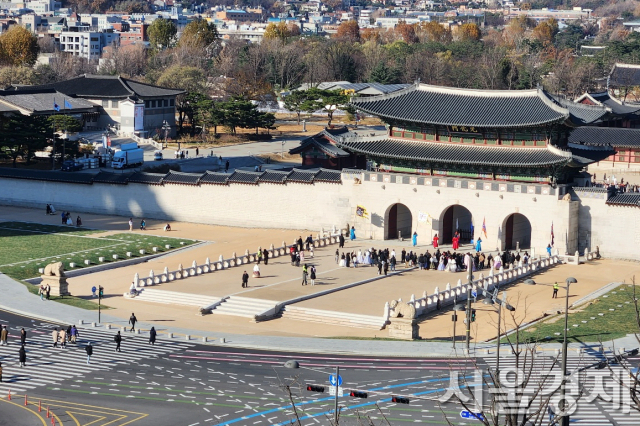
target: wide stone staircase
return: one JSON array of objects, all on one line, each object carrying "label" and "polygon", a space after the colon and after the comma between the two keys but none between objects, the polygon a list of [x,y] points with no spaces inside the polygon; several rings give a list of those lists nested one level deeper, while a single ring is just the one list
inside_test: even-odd
[{"label": "wide stone staircase", "polygon": [[252,318],[274,308],[279,302],[271,300],[259,299],[236,296],[231,296],[222,303],[215,307],[212,311],[213,314],[227,315],[231,315],[243,317]]},{"label": "wide stone staircase", "polygon": [[146,288],[144,288],[138,296],[136,296],[134,300],[149,302],[200,307],[207,307],[220,302],[221,298],[219,297],[171,291]]},{"label": "wide stone staircase", "polygon": [[349,313],[334,311],[322,310],[296,306],[292,305],[286,305],[282,313],[282,318],[295,320],[329,324],[333,325],[380,330],[385,326],[382,316],[375,316]]}]

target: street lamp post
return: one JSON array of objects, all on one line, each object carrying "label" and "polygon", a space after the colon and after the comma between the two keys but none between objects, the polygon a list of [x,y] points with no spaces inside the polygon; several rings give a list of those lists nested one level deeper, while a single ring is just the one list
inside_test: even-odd
[{"label": "street lamp post", "polygon": [[166,120],[163,120],[163,124],[162,128],[164,132],[164,143],[163,148],[166,148],[167,144],[168,137],[168,133],[170,129],[170,127]]},{"label": "street lamp post", "polygon": [[[561,419],[560,426],[569,426],[570,420],[570,416],[564,412],[567,410],[566,397],[566,387],[567,365],[567,357],[568,343],[567,339],[568,323],[569,293],[570,285],[579,282],[573,277],[569,277],[565,279],[566,284],[565,289],[566,291],[564,321],[564,333],[562,351],[562,366],[561,366],[563,377],[561,384],[561,405],[559,406]],[[534,285],[538,284],[533,279],[528,279],[523,282],[529,285]],[[552,286],[549,284],[541,284],[539,285]]]},{"label": "street lamp post", "polygon": [[465,310],[465,306],[462,304],[455,304],[453,308],[454,312],[452,317],[453,325],[453,348],[455,351],[456,345],[456,328],[457,316],[457,312]]}]

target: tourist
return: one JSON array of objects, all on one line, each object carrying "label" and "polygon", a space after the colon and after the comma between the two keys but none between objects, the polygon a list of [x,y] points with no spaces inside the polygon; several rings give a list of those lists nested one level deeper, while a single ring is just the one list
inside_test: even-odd
[{"label": "tourist", "polygon": [[146,223],[145,219],[142,219],[140,223],[140,229],[142,230],[146,230]]},{"label": "tourist", "polygon": [[76,221],[76,226],[80,227],[81,225],[82,227],[82,221],[80,216],[78,214]]},{"label": "tourist", "polygon": [[263,251],[264,263],[265,267],[268,263],[269,255],[269,251],[265,248]]},{"label": "tourist", "polygon": [[21,345],[25,345],[26,343],[27,332],[26,332],[24,328],[22,328],[20,337]]},{"label": "tourist", "polygon": [[476,242],[476,252],[481,252],[482,248],[481,244],[482,242],[481,238],[479,236]]},{"label": "tourist", "polygon": [[135,325],[137,321],[137,319],[134,313],[133,312],[129,320],[129,324],[131,324],[131,327],[130,332],[133,332],[135,328]]},{"label": "tourist", "polygon": [[549,244],[546,249],[547,253],[548,253],[548,257],[551,257],[552,255],[552,249],[551,244]]},{"label": "tourist", "polygon": [[118,331],[116,335],[114,337],[114,341],[116,344],[115,352],[121,352],[121,347],[122,337],[120,333],[120,331]]},{"label": "tourist", "polygon": [[89,342],[85,348],[85,349],[87,356],[87,365],[91,364],[90,363],[90,359],[93,353],[93,348],[90,342]]},{"label": "tourist", "polygon": [[54,328],[53,332],[52,330],[52,334],[53,346],[54,348],[58,346],[59,335],[58,330],[57,328]]},{"label": "tourist", "polygon": [[79,334],[77,329],[75,325],[73,325],[70,332],[71,337],[70,338],[71,343],[77,344],[77,338]]},{"label": "tourist", "polygon": [[307,263],[306,265],[305,263],[302,269],[302,281],[301,285],[307,285],[308,269]]},{"label": "tourist", "polygon": [[225,164],[225,173],[228,172],[230,165],[230,163],[228,159]]},{"label": "tourist", "polygon": [[66,346],[66,331],[61,327],[58,333],[58,335],[60,343],[60,348],[65,348]]},{"label": "tourist", "polygon": [[310,276],[311,286],[314,286],[315,284],[316,274],[316,270],[315,266],[312,265],[310,269]]},{"label": "tourist", "polygon": [[50,205],[50,213],[51,215],[55,215],[56,213],[56,211],[53,205],[51,203]]},{"label": "tourist", "polygon": [[66,213],[67,212],[63,211],[61,213],[61,224],[64,225],[66,224]]},{"label": "tourist", "polygon": [[51,213],[51,209],[49,204],[47,204],[46,207],[46,215],[50,215]]},{"label": "tourist", "polygon": [[414,232],[412,238],[412,243],[413,247],[416,247],[417,245],[417,239],[418,235],[417,232]]},{"label": "tourist", "polygon": [[39,289],[39,293],[41,301],[44,301],[45,289],[43,285],[40,285]]},{"label": "tourist", "polygon": [[343,252],[340,259],[339,266],[341,267],[345,267],[346,265],[346,258],[344,252]]},{"label": "tourist", "polygon": [[262,259],[262,251],[260,248],[257,252],[256,257],[256,263],[259,264],[261,263]]},{"label": "tourist", "polygon": [[315,246],[311,245],[309,250],[309,254],[310,258],[314,258],[314,247]]},{"label": "tourist", "polygon": [[131,231],[133,230],[133,221],[131,217],[128,222],[130,232]]},{"label": "tourist", "polygon": [[299,237],[296,241],[296,243],[298,251],[303,251],[303,241],[301,236],[299,236]]},{"label": "tourist", "polygon": [[382,275],[382,270],[384,261],[379,261],[377,265],[378,269],[378,275]]},{"label": "tourist", "polygon": [[155,345],[156,337],[157,333],[153,325],[149,333],[149,344],[154,345]]},{"label": "tourist", "polygon": [[2,381],[2,364],[0,361],[0,384]]},{"label": "tourist", "polygon": [[457,231],[452,239],[452,246],[454,251],[459,249],[459,237]]},{"label": "tourist", "polygon": [[295,266],[299,266],[300,263],[304,263],[305,259],[305,255],[303,250],[300,250],[299,254],[298,252],[297,254],[297,258],[298,264]]},{"label": "tourist", "polygon": [[69,325],[66,331],[66,334],[67,342],[71,342],[71,335],[72,327],[73,326]]},{"label": "tourist", "polygon": [[383,263],[384,276],[385,275],[386,277],[389,269],[389,263],[385,260],[381,263]]},{"label": "tourist", "polygon": [[396,271],[396,260],[395,256],[392,256],[389,261],[390,266],[390,270],[392,271]]},{"label": "tourist", "polygon": [[552,298],[557,298],[559,287],[558,283],[556,281],[553,286],[553,293]]},{"label": "tourist", "polygon": [[350,240],[353,241],[356,239],[355,229],[353,225],[350,230]]},{"label": "tourist", "polygon": [[19,360],[20,366],[21,368],[26,366],[26,351],[24,345],[22,345],[19,350]]},{"label": "tourist", "polygon": [[350,267],[351,259],[352,261],[350,253],[348,253],[347,251],[345,260],[346,260],[345,266],[348,268]]},{"label": "tourist", "polygon": [[7,331],[6,325],[3,325],[1,330],[0,333],[0,345],[4,346],[7,345],[8,333],[8,329]]},{"label": "tourist", "polygon": [[309,251],[311,246],[313,246],[313,239],[311,233],[306,239],[305,241],[306,245],[306,250]]},{"label": "tourist", "polygon": [[438,243],[439,239],[438,234],[434,234],[436,235],[433,238],[433,242],[432,240],[433,246],[434,248],[438,248]]},{"label": "tourist", "polygon": [[164,231],[166,232],[171,231],[171,227],[170,223],[167,223],[164,227]]},{"label": "tourist", "polygon": [[339,236],[339,248],[344,248],[345,239],[343,235],[342,236],[342,232]]},{"label": "tourist", "polygon": [[195,157],[197,158],[199,155],[199,149],[197,146],[195,149]]},{"label": "tourist", "polygon": [[253,270],[253,277],[256,278],[260,278],[260,269],[258,264],[255,264]]},{"label": "tourist", "polygon": [[242,276],[242,288],[248,288],[248,284],[249,276],[245,269],[245,271]]}]

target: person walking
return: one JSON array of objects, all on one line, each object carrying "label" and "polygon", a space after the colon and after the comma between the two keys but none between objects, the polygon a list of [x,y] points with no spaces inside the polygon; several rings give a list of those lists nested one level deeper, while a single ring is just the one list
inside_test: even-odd
[{"label": "person walking", "polygon": [[305,263],[302,269],[302,285],[307,285],[308,269],[307,263],[306,265]]},{"label": "person walking", "polygon": [[417,232],[414,232],[412,236],[412,243],[413,247],[416,247],[417,245],[417,239],[418,235]]},{"label": "person walking", "polygon": [[268,263],[269,255],[269,251],[265,248],[263,251],[263,255],[264,263],[265,267]]},{"label": "person walking", "polygon": [[1,330],[0,333],[0,345],[4,346],[7,345],[8,333],[8,329],[7,331],[6,325],[3,325]]},{"label": "person walking", "polygon": [[142,230],[146,230],[146,223],[145,219],[142,219],[140,223],[140,229]]},{"label": "person walking", "polygon": [[559,287],[558,283],[556,281],[553,286],[553,293],[552,298],[557,298]]},{"label": "person walking", "polygon": [[121,352],[121,346],[122,338],[121,333],[122,332],[118,331],[114,338],[114,343],[115,341],[116,345],[115,351],[117,352]]},{"label": "person walking", "polygon": [[42,301],[44,301],[45,289],[43,285],[40,285],[39,290],[39,294],[41,302]]},{"label": "person walking", "polygon": [[248,288],[248,284],[249,276],[245,269],[245,271],[242,276],[242,288]]},{"label": "person walking", "polygon": [[66,331],[66,336],[67,342],[71,342],[71,335],[72,327],[73,326],[69,325]]},{"label": "person walking", "polygon": [[59,331],[60,348],[65,348],[66,346],[66,331],[61,327]]},{"label": "person walking", "polygon": [[313,286],[315,285],[316,275],[316,270],[315,266],[311,266],[310,270],[310,274],[311,286]]},{"label": "person walking", "polygon": [[71,329],[70,334],[71,336],[70,341],[75,344],[77,343],[78,331],[75,325],[73,325]]},{"label": "person walking", "polygon": [[132,231],[133,229],[133,222],[132,218],[129,218],[128,224],[129,226],[129,230]]},{"label": "person walking", "polygon": [[26,343],[26,339],[27,333],[23,327],[21,330],[20,341],[21,339],[21,345],[23,345],[23,347]]},{"label": "person walking", "polygon": [[49,284],[46,284],[45,289],[46,300],[50,300],[50,296],[51,288]]},{"label": "person walking", "polygon": [[87,365],[91,364],[90,363],[91,356],[93,355],[93,348],[91,344],[91,342],[89,342],[85,348],[85,349],[87,356]]},{"label": "person walking", "polygon": [[352,241],[356,240],[356,235],[354,226],[352,226],[350,232],[350,240]]},{"label": "person walking", "polygon": [[342,232],[339,236],[339,248],[344,248],[345,239],[343,235],[342,236]]},{"label": "person walking", "polygon": [[228,159],[225,164],[225,173],[227,173],[229,169],[230,165],[230,163]]},{"label": "person walking", "polygon": [[53,332],[52,330],[52,334],[53,346],[54,348],[58,346],[58,341],[59,337],[58,330],[57,328],[54,328]]},{"label": "person walking", "polygon": [[155,345],[156,337],[157,333],[154,327],[152,327],[150,331],[149,338],[149,344]]},{"label": "person walking", "polygon": [[26,350],[24,345],[21,345],[20,349],[19,350],[19,360],[20,366],[21,368],[26,366]]},{"label": "person walking", "polygon": [[128,331],[133,332],[135,329],[135,325],[137,321],[137,318],[136,318],[134,313],[133,312],[129,320],[129,324],[131,324],[131,329]]}]

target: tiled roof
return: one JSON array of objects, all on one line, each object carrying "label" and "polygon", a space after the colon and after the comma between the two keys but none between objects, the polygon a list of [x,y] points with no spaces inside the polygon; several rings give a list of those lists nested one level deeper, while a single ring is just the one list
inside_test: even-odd
[{"label": "tiled roof", "polygon": [[584,126],[573,130],[569,136],[570,143],[594,146],[610,146],[618,148],[640,148],[640,129],[617,128]]},{"label": "tiled roof", "polygon": [[640,86],[640,65],[616,63],[613,67],[609,75],[608,82],[609,85],[614,87],[635,86]]},{"label": "tiled roof", "polygon": [[291,182],[308,183],[313,183],[314,177],[318,171],[317,169],[313,170],[304,170],[293,168],[291,175],[286,180]]},{"label": "tiled roof", "polygon": [[580,145],[569,143],[568,146],[573,156],[572,161],[574,165],[583,166],[604,160],[615,153],[615,150],[609,146],[594,146]]},{"label": "tiled roof", "polygon": [[259,181],[261,183],[276,183],[285,184],[287,177],[292,173],[289,171],[266,170],[260,178]]},{"label": "tiled roof", "polygon": [[84,184],[91,184],[92,182],[93,174],[74,172],[50,171],[24,169],[6,168],[0,168],[0,177],[9,178],[26,179],[61,182]]},{"label": "tiled roof", "polygon": [[298,154],[310,149],[314,148],[334,158],[339,157],[348,157],[350,153],[348,153],[336,146],[330,142],[321,133],[314,136],[303,140],[299,146],[290,150],[288,154]]},{"label": "tiled roof", "polygon": [[454,88],[417,84],[391,94],[364,98],[353,98],[351,103],[359,110],[385,118],[425,124],[453,125],[479,127],[495,127],[538,126],[544,124],[564,121],[570,117],[569,111],[559,105],[542,90],[478,90]]},{"label": "tiled roof", "polygon": [[486,146],[440,143],[394,139],[386,137],[376,137],[365,139],[355,138],[342,140],[337,143],[347,151],[378,157],[386,157],[407,160],[413,160],[432,163],[472,164],[492,166],[523,166],[540,167],[568,163],[571,159],[571,154],[557,149],[553,150],[542,148],[523,148],[496,146]]},{"label": "tiled roof", "polygon": [[580,102],[585,99],[589,99],[593,103],[605,106],[611,110],[613,114],[620,115],[633,114],[640,111],[640,104],[636,104],[623,102],[613,97],[611,97],[609,93],[605,91],[606,92],[592,93],[585,93],[575,101]]},{"label": "tiled roof", "polygon": [[130,175],[128,182],[132,183],[155,184],[160,185],[163,183],[163,179],[165,176],[165,174],[150,173],[140,172],[135,172]]},{"label": "tiled roof", "polygon": [[582,126],[593,123],[610,114],[610,109],[601,105],[587,105],[563,99],[556,99],[558,103],[569,111],[571,121],[577,126]]},{"label": "tiled roof", "polygon": [[206,171],[204,175],[200,179],[200,184],[213,184],[226,185],[231,174],[227,173],[216,172]]},{"label": "tiled roof", "polygon": [[132,173],[115,173],[102,171],[93,176],[93,182],[113,184],[117,184],[126,185]]},{"label": "tiled roof", "polygon": [[324,169],[320,169],[314,177],[314,182],[322,182],[341,183],[341,171],[339,170]]},{"label": "tiled roof", "polygon": [[[19,108],[33,112],[54,112],[54,105],[58,104],[61,114],[66,110],[68,113],[87,112],[95,109],[95,105],[83,99],[65,97],[65,95],[52,89],[48,89],[34,90],[30,88],[27,89],[0,91],[0,101],[7,104],[11,107]],[[72,106],[68,109],[65,108],[65,101]]]},{"label": "tiled roof", "polygon": [[190,185],[198,185],[199,181],[203,174],[183,173],[174,171],[170,171],[163,179],[163,183]]},{"label": "tiled roof", "polygon": [[264,172],[258,172],[246,171],[236,170],[229,178],[229,183],[257,184],[260,177]]},{"label": "tiled roof", "polygon": [[640,207],[640,193],[621,193],[623,194],[618,194],[611,197],[607,199],[606,204],[610,205],[625,206],[631,206]]},{"label": "tiled roof", "polygon": [[63,81],[40,86],[34,86],[34,88],[53,88],[60,92],[70,96],[102,98],[151,97],[177,95],[185,92],[182,90],[170,89],[153,86],[116,76],[98,75],[85,74],[85,75]]}]

